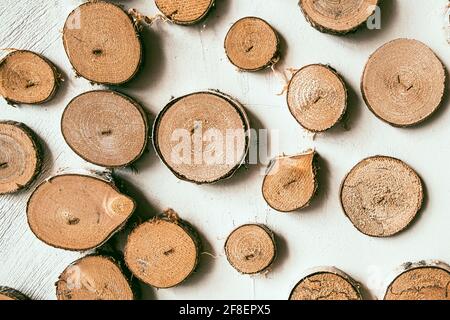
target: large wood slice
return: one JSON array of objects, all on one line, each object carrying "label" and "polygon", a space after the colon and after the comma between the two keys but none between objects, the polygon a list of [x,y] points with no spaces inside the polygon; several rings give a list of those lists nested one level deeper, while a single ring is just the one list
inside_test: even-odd
[{"label": "large wood slice", "polygon": [[214,0],[155,0],[155,4],[164,15],[171,21],[177,24],[184,25],[189,25],[194,24],[202,20],[208,13],[214,4]]},{"label": "large wood slice", "polygon": [[64,270],[56,283],[56,292],[58,300],[134,300],[134,295],[131,284],[124,274],[119,264],[112,258],[104,256],[94,255],[90,255],[76,261]]},{"label": "large wood slice", "polygon": [[216,182],[223,179],[231,177],[244,161],[249,147],[249,132],[250,126],[245,111],[239,103],[224,95],[217,92],[197,92],[171,101],[161,112],[155,121],[153,132],[153,143],[160,158],[178,178],[199,184]]},{"label": "large wood slice", "polygon": [[116,85],[124,83],[132,79],[138,71],[142,61],[142,47],[136,27],[133,21],[123,9],[112,3],[101,1],[85,2],[74,10],[67,18],[63,31],[63,41],[65,50],[70,61],[77,74],[95,83]]},{"label": "large wood slice", "polygon": [[313,27],[322,32],[334,34],[343,35],[355,31],[358,27],[362,26],[375,11],[376,7],[378,4],[379,0],[304,0],[300,0],[299,3],[301,9],[306,18]]},{"label": "large wood slice", "polygon": [[402,161],[394,158],[382,156],[375,156],[364,160],[357,164],[344,179],[341,188],[341,201],[344,212],[358,230],[367,235],[378,237],[386,237],[391,236],[405,229],[414,219],[422,206],[423,198],[423,186],[420,178],[415,171]]},{"label": "large wood slice", "polygon": [[116,232],[122,228],[135,209],[135,201],[119,192],[117,188],[109,182],[90,176],[70,174],[53,177],[38,186],[29,199],[27,209],[28,222],[31,229],[36,236],[45,243],[55,247],[69,250],[80,251],[97,248],[105,242]]},{"label": "large wood slice", "polygon": [[275,30],[265,21],[256,17],[245,17],[234,23],[228,32],[224,44],[226,53],[229,60],[233,64],[238,68],[245,71],[257,71],[263,69],[272,65],[279,60],[279,53],[280,49],[279,38]]},{"label": "large wood slice", "polygon": [[114,91],[105,90],[103,91],[93,91],[81,94],[72,100],[64,111],[61,122],[61,128],[64,138],[73,151],[87,161],[105,167],[123,167],[132,163],[142,155],[146,148],[148,137],[148,130],[147,117],[143,109],[129,97]]},{"label": "large wood slice", "polygon": [[11,121],[0,121],[0,194],[12,193],[27,187],[32,183],[40,171],[41,167],[41,159],[40,148],[33,132],[23,124]]},{"label": "large wood slice", "polygon": [[446,79],[444,66],[432,50],[422,43],[416,40],[406,39],[397,39],[382,46],[370,57],[365,67],[361,82],[361,88],[364,99],[368,107],[376,116],[392,125],[402,127],[411,126],[424,121],[436,111],[441,104],[444,95]]},{"label": "large wood slice", "polygon": [[11,103],[24,104],[41,104],[51,99],[54,95],[57,89],[59,76],[55,66],[50,61],[38,54],[30,51],[22,50],[17,50],[10,53],[0,61],[0,95]]},{"label": "large wood slice", "polygon": [[15,300],[29,300],[29,298],[20,292],[12,288],[3,286],[0,286],[0,301]]}]

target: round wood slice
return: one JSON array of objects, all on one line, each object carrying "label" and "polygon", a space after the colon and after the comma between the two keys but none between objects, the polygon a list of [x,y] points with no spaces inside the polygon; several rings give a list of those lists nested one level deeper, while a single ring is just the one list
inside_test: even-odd
[{"label": "round wood slice", "polygon": [[116,232],[122,228],[135,209],[135,202],[127,196],[120,193],[114,185],[103,180],[89,176],[70,174],[53,177],[41,184],[33,193],[28,202],[27,211],[28,222],[31,229],[38,238],[49,245],[59,248],[77,251],[82,251],[99,247],[105,242]]},{"label": "round wood slice", "polygon": [[299,123],[306,129],[313,132],[322,132],[331,128],[342,118],[346,111],[347,107],[347,88],[342,78],[331,68],[327,66],[318,64],[314,64],[303,67],[292,78],[289,84],[287,94],[287,102],[290,112]]},{"label": "round wood slice", "polygon": [[41,167],[41,159],[40,148],[33,132],[23,124],[11,121],[0,121],[0,194],[12,193],[29,186],[34,180],[40,171]]},{"label": "round wood slice", "polygon": [[403,39],[397,39],[382,46],[370,57],[365,67],[361,83],[361,88],[364,99],[370,110],[379,118],[394,126],[403,127],[415,125],[423,121],[433,114],[441,104],[444,96],[446,77],[444,66],[431,49],[417,40]]},{"label": "round wood slice", "polygon": [[76,261],[64,270],[56,283],[56,294],[58,300],[134,300],[134,294],[129,282],[119,266],[112,258],[103,256],[89,255]]},{"label": "round wood slice", "polygon": [[126,245],[124,254],[127,266],[136,277],[147,284],[157,288],[167,288],[175,286],[183,282],[195,269],[197,265],[201,248],[201,243],[196,233],[188,224],[183,221],[179,220],[173,212],[169,211],[169,217],[164,216],[156,218],[142,224],[135,228],[129,236]]},{"label": "round wood slice", "polygon": [[358,230],[367,235],[377,237],[386,237],[391,236],[405,229],[413,220],[421,208],[423,200],[423,186],[420,178],[415,171],[402,161],[394,158],[382,156],[375,156],[364,160],[359,163],[348,173],[341,186],[341,201],[344,212]]},{"label": "round wood slice", "polygon": [[20,292],[14,289],[8,287],[2,286],[0,286],[0,301],[13,300],[29,300],[29,298]]},{"label": "round wood slice", "polygon": [[223,179],[231,177],[243,162],[248,151],[249,143],[248,131],[250,127],[247,117],[243,108],[239,103],[224,95],[216,92],[198,92],[171,101],[157,117],[153,130],[153,143],[160,158],[178,178],[199,184],[216,182]]},{"label": "round wood slice", "polygon": [[374,13],[379,0],[342,0],[338,1],[322,0],[300,0],[299,5],[305,17],[313,27],[322,32],[334,34],[343,35],[354,31],[366,22],[370,16]]},{"label": "round wood slice", "polygon": [[65,50],[70,61],[77,74],[95,83],[116,85],[124,83],[132,79],[138,71],[142,61],[142,47],[136,27],[131,18],[118,5],[102,1],[83,3],[68,16],[63,31],[63,41]]},{"label": "round wood slice", "polygon": [[245,17],[233,24],[225,39],[225,50],[230,62],[240,69],[246,71],[257,71],[275,64],[279,59],[279,39],[275,30],[265,21],[256,17]]},{"label": "round wood slice", "polygon": [[20,104],[41,104],[51,99],[54,95],[57,89],[59,75],[54,65],[47,59],[33,52],[22,50],[18,50],[10,53],[0,61],[0,95],[10,102]]},{"label": "round wood slice", "polygon": [[423,262],[418,264],[410,264],[405,268],[406,270],[396,277],[393,282],[391,282],[385,294],[384,300],[450,300],[450,297],[448,293],[450,284],[450,268],[446,265],[442,263],[436,263],[428,264]]},{"label": "round wood slice", "polygon": [[93,91],[81,94],[75,98],[69,103],[62,116],[61,129],[64,138],[73,151],[87,161],[105,167],[123,167],[132,163],[140,157],[146,149],[148,137],[148,127],[146,113],[137,103],[130,98],[117,92],[105,90],[103,91]]},{"label": "round wood slice", "polygon": [[272,160],[269,166],[265,177],[263,181],[262,192],[265,201],[274,209],[281,212],[291,212],[308,206],[316,191],[317,185],[315,159],[316,152],[310,150],[305,153],[294,156],[282,156]]},{"label": "round wood slice", "polygon": [[155,3],[159,10],[171,21],[177,24],[184,25],[189,25],[197,23],[205,17],[214,4],[214,0],[155,0]]},{"label": "round wood slice", "polygon": [[343,272],[333,267],[326,267],[324,268],[317,268],[308,275],[299,281],[290,294],[289,300],[362,300],[362,296],[359,289],[359,284],[349,276]]},{"label": "round wood slice", "polygon": [[276,245],[273,233],[266,226],[253,224],[250,224],[241,226],[233,231],[228,237],[225,244],[225,253],[230,264],[239,272],[245,274],[254,274],[262,272],[270,267],[276,256]]}]

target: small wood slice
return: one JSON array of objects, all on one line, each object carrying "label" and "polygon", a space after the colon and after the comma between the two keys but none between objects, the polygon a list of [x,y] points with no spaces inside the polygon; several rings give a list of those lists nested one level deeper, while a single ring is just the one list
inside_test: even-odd
[{"label": "small wood slice", "polygon": [[31,229],[36,236],[45,243],[55,247],[69,250],[80,251],[97,248],[105,242],[116,232],[122,228],[135,209],[135,202],[127,196],[122,194],[111,183],[89,176],[68,174],[53,177],[38,186],[29,199],[27,209],[28,222]]},{"label": "small wood slice", "polygon": [[287,94],[287,102],[290,112],[299,123],[306,129],[313,132],[322,132],[327,130],[334,126],[343,116],[347,109],[347,88],[342,78],[331,68],[327,66],[318,64],[313,64],[302,68],[293,76],[289,84]]},{"label": "small wood slice", "polygon": [[91,255],[78,260],[64,270],[56,284],[56,292],[58,300],[134,300],[134,294],[129,282],[118,264],[110,257]]},{"label": "small wood slice", "polygon": [[274,64],[279,60],[279,39],[275,30],[265,21],[256,17],[245,17],[233,24],[225,39],[225,50],[230,62],[240,69],[246,71],[257,71],[269,67]]},{"label": "small wood slice", "polygon": [[125,11],[115,4],[101,1],[83,3],[68,16],[63,31],[63,42],[66,53],[77,74],[95,83],[116,85],[124,83],[132,79],[138,71],[142,61],[142,47],[136,27],[132,20]]},{"label": "small wood slice", "polygon": [[15,192],[27,187],[32,183],[40,171],[41,167],[41,159],[40,148],[33,132],[23,124],[11,121],[0,121],[0,195]]},{"label": "small wood slice", "polygon": [[386,237],[394,235],[403,230],[413,221],[421,208],[423,200],[423,186],[420,178],[415,171],[402,161],[391,157],[375,156],[364,160],[357,164],[345,178],[341,187],[341,201],[344,212],[358,230],[367,235],[377,237]]},{"label": "small wood slice", "polygon": [[294,156],[284,156],[274,159],[270,164],[263,182],[262,189],[263,196],[267,203],[274,209],[281,212],[291,212],[308,206],[316,191],[317,187],[315,157],[316,153],[311,150],[305,153]]},{"label": "small wood slice", "polygon": [[414,125],[424,121],[436,111],[441,104],[444,96],[446,77],[444,66],[431,49],[417,40],[403,39],[397,39],[382,46],[371,56],[365,67],[361,82],[361,88],[364,99],[370,110],[379,118],[394,126],[404,127]]},{"label": "small wood slice", "polygon": [[450,297],[448,293],[450,282],[450,269],[447,265],[440,263],[427,264],[423,262],[418,264],[409,264],[405,271],[396,277],[389,285],[384,297],[385,300],[450,300]]},{"label": "small wood slice", "polygon": [[155,3],[159,10],[171,21],[177,24],[184,25],[189,25],[197,23],[205,17],[214,4],[214,0],[155,0]]},{"label": "small wood slice", "polygon": [[331,267],[319,268],[299,281],[290,294],[289,300],[362,300],[362,296],[359,290],[359,284],[346,274],[338,269]]},{"label": "small wood slice", "polygon": [[168,211],[165,216],[159,217],[144,223],[135,228],[129,236],[125,249],[125,261],[128,267],[136,277],[147,284],[157,288],[167,288],[175,286],[183,282],[195,269],[197,265],[201,248],[201,244],[197,235],[193,229],[185,222],[180,220],[173,211]]},{"label": "small wood slice", "polygon": [[2,286],[0,286],[0,301],[15,300],[29,300],[29,298],[20,292],[14,289],[8,287]]},{"label": "small wood slice", "polygon": [[87,161],[105,167],[123,167],[132,163],[140,157],[146,149],[148,137],[148,127],[146,114],[140,106],[130,98],[117,92],[105,90],[106,91],[93,91],[81,94],[75,98],[69,103],[62,116],[61,127],[64,138],[73,151]]},{"label": "small wood slice", "polygon": [[241,226],[233,231],[226,240],[225,247],[225,253],[230,264],[239,272],[245,274],[254,274],[262,272],[270,267],[276,256],[276,245],[273,233],[266,226],[253,224],[250,224]]},{"label": "small wood slice", "polygon": [[216,92],[198,92],[171,101],[157,117],[153,130],[153,143],[160,158],[178,178],[199,184],[216,182],[223,179],[231,177],[243,162],[248,151],[249,143],[248,134],[250,127],[247,117],[243,108],[239,103],[224,95]]},{"label": "small wood slice", "polygon": [[305,17],[313,27],[322,32],[340,35],[344,35],[354,31],[364,24],[373,13],[374,13],[379,0],[342,0],[338,1],[320,0],[300,0],[299,5]]},{"label": "small wood slice", "polygon": [[0,95],[10,102],[20,104],[41,104],[51,99],[54,95],[57,89],[59,75],[54,65],[47,59],[33,52],[22,50],[18,50],[10,53],[0,61]]}]

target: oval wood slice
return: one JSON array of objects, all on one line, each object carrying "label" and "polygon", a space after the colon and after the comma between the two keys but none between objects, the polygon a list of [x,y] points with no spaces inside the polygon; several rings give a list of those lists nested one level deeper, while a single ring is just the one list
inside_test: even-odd
[{"label": "oval wood slice", "polygon": [[126,263],[131,272],[139,279],[147,284],[157,288],[166,288],[173,287],[181,283],[188,278],[196,268],[198,262],[201,245],[200,241],[195,231],[185,222],[180,220],[174,211],[169,210],[162,216],[144,223],[135,228],[129,236],[126,245],[124,254]]},{"label": "oval wood slice", "polygon": [[279,38],[275,30],[265,21],[256,17],[245,17],[234,23],[228,32],[224,44],[226,53],[230,62],[240,69],[246,71],[257,71],[269,67],[274,64],[279,60]]},{"label": "oval wood slice", "polygon": [[64,270],[60,276],[56,284],[56,292],[58,300],[134,300],[134,294],[129,282],[119,265],[110,257],[91,255],[80,259],[76,261]]},{"label": "oval wood slice", "polygon": [[148,137],[148,127],[146,114],[140,106],[130,98],[117,92],[105,90],[106,91],[93,91],[81,94],[69,103],[62,116],[61,128],[64,138],[73,151],[87,161],[105,167],[123,167],[132,163],[140,157],[146,149]]},{"label": "oval wood slice", "polygon": [[371,15],[373,15],[378,4],[379,0],[342,0],[338,1],[320,0],[300,0],[299,5],[305,17],[313,27],[322,32],[340,35],[343,35],[354,31],[366,22]]},{"label": "oval wood slice", "polygon": [[299,123],[306,129],[313,132],[322,132],[327,130],[334,126],[343,116],[347,109],[347,89],[343,80],[338,73],[328,66],[317,64],[302,67],[292,78],[289,84],[287,94],[287,102],[290,112]]},{"label": "oval wood slice", "polygon": [[189,25],[194,24],[198,22],[204,18],[208,13],[214,4],[214,0],[155,0],[155,3],[159,10],[171,21],[177,24],[184,25]]},{"label": "oval wood slice", "polygon": [[403,39],[397,39],[382,46],[370,57],[365,67],[361,83],[361,88],[364,99],[368,107],[376,116],[392,125],[402,127],[411,126],[424,121],[436,111],[441,104],[444,96],[446,77],[444,66],[431,49],[417,40]]},{"label": "oval wood slice", "polygon": [[20,104],[41,104],[51,99],[54,95],[57,89],[59,76],[55,66],[47,59],[33,52],[24,50],[18,50],[10,53],[0,61],[0,95],[10,102]]},{"label": "oval wood slice", "polygon": [[344,212],[358,230],[367,235],[377,237],[386,237],[394,235],[403,230],[413,221],[421,208],[423,200],[423,186],[420,178],[415,171],[402,161],[390,157],[376,156],[362,161],[355,166],[345,178],[341,187],[341,201]]},{"label": "oval wood slice", "polygon": [[263,196],[266,202],[274,209],[281,212],[291,212],[308,206],[316,192],[317,186],[315,159],[316,153],[311,150],[295,156],[282,156],[275,159],[270,164],[263,182],[262,189]]},{"label": "oval wood slice", "polygon": [[359,289],[359,284],[346,274],[338,269],[331,267],[324,268],[318,268],[314,271],[299,281],[292,291],[289,298],[291,300],[362,300],[362,296]]},{"label": "oval wood slice", "polygon": [[153,143],[160,158],[178,178],[199,184],[216,182],[223,179],[231,177],[243,162],[248,151],[249,143],[248,133],[250,126],[243,107],[238,103],[227,96],[214,92],[198,92],[173,100],[164,108],[155,121],[153,132]]},{"label": "oval wood slice", "polygon": [[105,242],[116,232],[122,228],[135,209],[135,202],[127,196],[120,193],[114,185],[103,180],[89,176],[70,174],[53,177],[41,184],[33,193],[28,201],[27,212],[29,226],[35,235],[44,242],[55,247],[69,250],[80,251],[97,248]]},{"label": "oval wood slice", "polygon": [[230,264],[239,272],[245,274],[254,274],[262,272],[268,269],[274,261],[276,256],[276,245],[274,235],[266,226],[253,224],[249,224],[241,226],[233,231],[228,237],[225,244],[225,253]]},{"label": "oval wood slice", "polygon": [[29,298],[20,292],[12,288],[3,286],[0,286],[0,301],[13,300],[29,300]]},{"label": "oval wood slice", "polygon": [[66,53],[77,74],[95,83],[116,85],[124,83],[132,79],[138,71],[142,61],[142,47],[136,27],[131,18],[118,5],[102,1],[83,3],[68,16],[63,31],[63,42]]},{"label": "oval wood slice", "polygon": [[11,121],[0,121],[0,194],[12,193],[29,186],[33,182],[40,171],[41,167],[41,159],[40,148],[33,132],[23,124]]}]

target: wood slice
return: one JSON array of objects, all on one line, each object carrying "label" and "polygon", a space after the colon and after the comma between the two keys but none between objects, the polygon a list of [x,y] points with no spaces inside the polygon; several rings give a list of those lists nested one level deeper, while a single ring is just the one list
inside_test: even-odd
[{"label": "wood slice", "polygon": [[304,153],[293,156],[280,156],[270,162],[266,175],[263,181],[262,192],[265,201],[274,209],[281,212],[291,212],[308,206],[316,191],[317,187],[315,157],[316,153],[312,149]]},{"label": "wood slice", "polygon": [[359,231],[367,235],[377,237],[386,237],[394,235],[403,230],[411,223],[421,208],[423,201],[423,186],[420,178],[415,171],[402,161],[394,158],[382,156],[376,156],[360,161],[348,174],[341,185],[341,203],[345,213]]},{"label": "wood slice", "polygon": [[148,130],[147,117],[143,109],[134,101],[130,98],[117,92],[106,90],[83,93],[69,103],[63,114],[61,124],[61,130],[65,140],[74,152],[87,161],[105,167],[123,167],[132,163],[140,157],[146,149],[148,137]]},{"label": "wood slice", "polygon": [[347,88],[342,78],[331,67],[318,64],[314,64],[303,67],[292,78],[289,84],[287,94],[287,102],[290,112],[299,123],[306,129],[313,132],[322,132],[331,128],[342,118],[346,111],[347,107]]},{"label": "wood slice", "polygon": [[64,270],[56,283],[56,294],[58,300],[134,300],[134,295],[132,288],[128,280],[122,271],[121,267],[110,257],[94,255],[90,255],[76,261]]},{"label": "wood slice", "polygon": [[269,268],[274,261],[276,256],[276,245],[274,235],[266,226],[253,224],[247,224],[235,229],[228,237],[225,244],[225,253],[230,264],[239,272],[245,274],[254,274],[262,272]]},{"label": "wood slice", "polygon": [[305,277],[299,281],[290,294],[289,300],[362,300],[362,296],[360,292],[359,284],[349,276],[340,270],[333,267],[325,267],[323,268],[317,268]]},{"label": "wood slice", "polygon": [[372,14],[373,15],[378,4],[379,0],[342,0],[338,1],[320,0],[300,0],[299,4],[302,12],[307,20],[313,27],[322,32],[340,35],[344,35],[354,31],[364,24]]},{"label": "wood slice", "polygon": [[370,57],[365,67],[361,82],[361,90],[365,101],[370,110],[380,119],[394,126],[404,127],[414,125],[424,121],[436,111],[441,104],[444,96],[446,77],[444,66],[432,50],[422,43],[416,40],[404,39],[397,39],[382,46]]},{"label": "wood slice", "polygon": [[137,29],[133,21],[123,9],[114,4],[102,1],[83,3],[68,16],[63,31],[63,42],[66,53],[77,74],[95,83],[115,85],[122,84],[132,79],[138,71],[142,61],[142,48]]},{"label": "wood slice", "polygon": [[156,151],[161,159],[178,178],[199,184],[212,183],[232,176],[244,161],[249,147],[249,138],[248,134],[250,127],[248,119],[242,106],[231,98],[217,92],[198,92],[171,101],[158,116],[153,129],[153,141]]},{"label": "wood slice", "polygon": [[103,180],[89,176],[72,174],[67,174],[53,177],[39,185],[29,199],[27,209],[28,223],[34,234],[41,240],[51,246],[68,250],[81,251],[97,248],[109,239],[113,234],[121,229],[132,214],[136,206],[134,200],[125,195],[121,194],[115,186]]},{"label": "wood slice", "polygon": [[175,286],[183,282],[195,269],[197,265],[201,248],[201,243],[196,233],[189,224],[179,219],[174,211],[168,210],[162,217],[155,218],[136,227],[129,236],[126,245],[124,254],[127,266],[136,277],[147,284],[157,288],[167,288]]},{"label": "wood slice", "polygon": [[0,287],[0,301],[15,300],[29,300],[29,298],[20,292],[16,290],[9,287],[1,286]]},{"label": "wood slice", "polygon": [[11,103],[24,104],[41,104],[51,99],[54,95],[57,89],[59,76],[55,66],[47,59],[33,52],[24,50],[17,50],[10,53],[0,61],[0,95]]},{"label": "wood slice", "polygon": [[41,151],[34,133],[27,127],[24,124],[11,121],[0,121],[0,195],[15,192],[27,187],[33,182],[39,173],[41,168]]},{"label": "wood slice", "polygon": [[214,0],[155,0],[155,3],[159,10],[171,21],[177,24],[184,25],[191,25],[196,23],[205,18],[208,13],[214,4]]},{"label": "wood slice", "polygon": [[234,23],[228,32],[224,44],[226,53],[231,63],[240,69],[246,71],[256,71],[261,70],[274,64],[279,60],[280,45],[279,38],[275,30],[265,21],[256,17],[245,17]]}]

